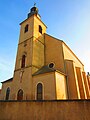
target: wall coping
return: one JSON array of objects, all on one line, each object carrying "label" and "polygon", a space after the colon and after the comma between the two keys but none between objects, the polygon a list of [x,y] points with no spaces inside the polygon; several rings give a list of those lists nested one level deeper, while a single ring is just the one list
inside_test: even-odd
[{"label": "wall coping", "polygon": [[71,100],[0,100],[0,102],[90,102],[90,99],[73,99]]}]

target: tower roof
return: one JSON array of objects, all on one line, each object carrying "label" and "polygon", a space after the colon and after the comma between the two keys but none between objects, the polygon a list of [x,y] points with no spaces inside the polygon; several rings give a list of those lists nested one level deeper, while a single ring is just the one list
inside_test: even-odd
[{"label": "tower roof", "polygon": [[35,3],[33,8],[32,6],[31,10],[30,8],[30,13],[28,13],[28,18],[35,14],[40,16],[39,17],[41,16],[38,14],[38,8],[36,6],[35,8]]}]

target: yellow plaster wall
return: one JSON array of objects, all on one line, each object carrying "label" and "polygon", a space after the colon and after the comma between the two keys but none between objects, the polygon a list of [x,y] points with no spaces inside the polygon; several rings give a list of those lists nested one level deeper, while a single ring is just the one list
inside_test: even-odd
[{"label": "yellow plaster wall", "polygon": [[21,63],[22,55],[24,55],[25,53],[26,57],[26,67],[30,66],[32,63],[32,51],[33,53],[32,48],[32,44],[33,38],[32,38],[30,39],[29,39],[26,41],[18,45],[17,56],[16,57],[16,61],[15,70],[22,68],[21,67]]},{"label": "yellow plaster wall", "polygon": [[2,88],[0,99],[5,100],[6,95],[6,91],[9,86],[10,88],[10,96],[9,100],[17,100],[17,94],[20,89],[24,90],[23,91],[23,100],[31,100],[33,95],[32,90],[32,86],[33,88],[32,83],[32,70],[30,66],[29,68],[27,68],[23,69],[23,74],[21,79],[20,75],[22,70],[20,72],[19,70],[15,71],[13,81],[9,82],[3,83]]},{"label": "yellow plaster wall", "polygon": [[90,97],[90,76],[88,74],[87,77],[87,81],[89,89],[89,99]]},{"label": "yellow plaster wall", "polygon": [[43,99],[46,100],[52,100],[56,99],[56,89],[55,85],[56,87],[55,78],[55,73],[54,72],[50,72],[50,73],[41,74],[36,76],[33,76],[33,99],[36,99],[37,88],[37,84],[40,83],[42,83],[43,87]]},{"label": "yellow plaster wall", "polygon": [[90,120],[90,100],[68,100],[70,101],[64,100],[60,100],[62,101],[26,101],[20,102],[12,101],[6,102],[0,101],[0,120]]},{"label": "yellow plaster wall", "polygon": [[[34,15],[34,29],[33,34],[35,38],[37,38],[43,34],[46,33],[46,28],[47,28],[45,24],[39,19]],[[40,33],[39,32],[39,24],[42,28],[42,34]]]},{"label": "yellow plaster wall", "polygon": [[[34,15],[34,21],[33,28],[34,26],[33,37],[34,35],[33,40],[33,50],[32,63],[33,67],[32,68],[32,74],[36,72],[37,70],[43,66],[44,66],[44,61],[45,63],[44,59],[45,59],[44,53],[45,49],[45,42],[43,33],[46,33],[46,27],[44,23],[38,18],[36,17],[38,16]],[[39,24],[42,28],[42,35],[39,31]]]},{"label": "yellow plaster wall", "polygon": [[81,68],[77,67],[76,66],[76,70],[78,82],[80,94],[80,98],[83,99],[85,99],[85,93],[83,83],[83,82],[82,78],[83,80],[81,72]]},{"label": "yellow plaster wall", "polygon": [[[36,40],[34,37],[33,42],[33,52],[32,61],[32,65],[34,65],[34,67],[38,68],[42,68],[40,67],[44,66],[44,56],[45,58],[44,53],[44,44],[40,42],[38,38]],[[33,74],[35,72],[33,69]],[[43,41],[44,41],[44,40],[43,39]]]},{"label": "yellow plaster wall", "polygon": [[64,66],[64,61],[63,52],[62,45],[62,41],[58,40],[53,37],[49,36],[50,35],[45,34],[45,63],[46,65],[52,62],[55,63],[55,68],[59,70],[60,70],[60,71],[65,73]]},{"label": "yellow plaster wall", "polygon": [[67,84],[68,94],[68,98],[71,99],[78,99],[79,97],[79,90],[77,82],[77,78],[75,68],[74,62],[71,60],[66,60],[65,63],[66,70],[67,78]]},{"label": "yellow plaster wall", "polygon": [[32,66],[32,75],[39,70],[39,67],[37,66]]},{"label": "yellow plaster wall", "polygon": [[[21,24],[20,32],[19,43],[23,42],[28,39],[30,39],[33,35],[34,27],[33,29],[34,21],[34,16],[31,16],[31,17],[27,19],[23,22]],[[25,27],[27,24],[29,25],[28,32],[24,33]]]},{"label": "yellow plaster wall", "polygon": [[[31,67],[29,67],[16,71],[15,72],[12,84],[12,91],[11,95],[13,95],[14,93],[15,97],[13,98],[11,99],[17,99],[17,94],[20,88],[21,90],[22,88],[24,95],[24,99],[23,97],[24,100],[28,99],[32,99],[32,71]],[[23,74],[21,78],[20,75],[23,70]]]},{"label": "yellow plaster wall", "polygon": [[66,80],[66,76],[61,74],[57,72],[55,72],[56,82],[56,92],[57,100],[62,99],[67,99],[67,91]]},{"label": "yellow plaster wall", "polygon": [[88,82],[87,77],[85,72],[82,72],[84,82],[86,93],[88,99],[90,95],[90,92]]},{"label": "yellow plaster wall", "polygon": [[67,60],[73,60],[74,62],[76,67],[80,67],[84,72],[84,67],[80,60],[76,57],[76,56],[65,43],[61,44],[63,45],[63,49],[64,59]]},{"label": "yellow plaster wall", "polygon": [[11,88],[12,82],[10,81],[11,82],[7,82],[2,84],[2,88],[0,96],[0,100],[5,100],[6,96],[6,92],[8,87],[10,88],[10,92],[11,92]]}]

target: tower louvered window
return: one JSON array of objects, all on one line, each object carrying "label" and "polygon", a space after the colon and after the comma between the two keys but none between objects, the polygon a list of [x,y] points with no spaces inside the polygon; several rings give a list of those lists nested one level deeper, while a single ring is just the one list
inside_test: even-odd
[{"label": "tower louvered window", "polygon": [[25,27],[24,33],[25,31],[25,33],[28,32],[28,25],[29,27],[28,23]]},{"label": "tower louvered window", "polygon": [[39,31],[42,35],[42,28],[39,24]]}]

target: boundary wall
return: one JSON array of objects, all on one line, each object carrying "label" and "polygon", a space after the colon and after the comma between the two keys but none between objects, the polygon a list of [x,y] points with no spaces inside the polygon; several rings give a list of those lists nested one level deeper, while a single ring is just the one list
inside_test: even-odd
[{"label": "boundary wall", "polygon": [[36,100],[32,101],[28,100],[29,101],[24,100],[26,101],[0,101],[0,120],[90,120],[90,99],[88,100],[51,100],[47,101],[49,100],[43,101],[34,101]]}]

